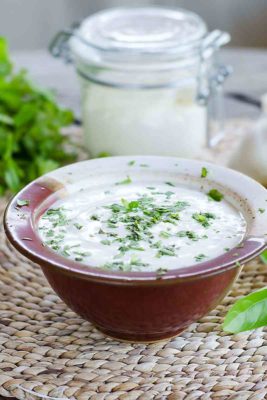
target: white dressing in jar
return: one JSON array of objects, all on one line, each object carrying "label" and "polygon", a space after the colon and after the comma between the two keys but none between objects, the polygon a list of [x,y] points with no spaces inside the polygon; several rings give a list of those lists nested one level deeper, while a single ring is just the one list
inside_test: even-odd
[{"label": "white dressing in jar", "polygon": [[[230,40],[229,34],[217,30],[208,33],[206,23],[197,15],[181,8],[150,7],[135,7],[104,10],[85,19],[76,30],[59,33],[50,48],[54,55],[73,60],[81,82],[82,93],[83,129],[86,146],[90,157],[97,157],[102,154],[115,155],[128,155],[132,154],[178,156],[197,159],[210,140],[207,133],[209,118],[216,118],[216,104],[221,111],[220,96],[221,90],[217,90],[222,84],[227,75],[215,58],[219,48]],[[214,109],[214,116],[207,112]]]},{"label": "white dressing in jar", "polygon": [[196,88],[173,89],[135,90],[120,89],[91,84],[84,88],[83,101],[83,120],[86,128],[85,135],[85,141],[92,157],[96,157],[103,152],[113,155],[128,155],[133,154],[150,155],[148,154],[176,156],[180,154],[186,157],[197,157],[206,144],[207,110],[205,106],[196,103],[195,99],[196,93]]}]

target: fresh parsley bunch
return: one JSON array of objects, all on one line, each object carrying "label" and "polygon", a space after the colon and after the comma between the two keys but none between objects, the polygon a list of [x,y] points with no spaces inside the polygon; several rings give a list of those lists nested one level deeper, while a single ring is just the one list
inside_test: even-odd
[{"label": "fresh parsley bunch", "polygon": [[7,43],[4,38],[0,36],[0,196],[8,191],[16,192],[27,183],[35,178],[75,159],[75,155],[63,149],[68,139],[60,133],[62,127],[69,125],[73,122],[73,113],[69,110],[61,109],[56,103],[51,93],[35,86],[29,79],[25,70],[15,73],[9,57]]}]

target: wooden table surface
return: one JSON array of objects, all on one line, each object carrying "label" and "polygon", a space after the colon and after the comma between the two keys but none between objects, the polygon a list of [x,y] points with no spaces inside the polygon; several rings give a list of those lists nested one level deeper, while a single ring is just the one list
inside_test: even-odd
[{"label": "wooden table surface", "polygon": [[[12,54],[15,64],[19,67],[25,67],[29,70],[34,80],[41,85],[56,90],[59,101],[63,104],[75,110],[78,116],[80,113],[80,106],[79,83],[72,65],[66,65],[60,60],[53,59],[46,50],[39,50],[30,52],[19,52]],[[225,86],[225,91],[235,91],[244,93],[259,98],[263,93],[267,92],[267,50],[248,49],[244,48],[240,49],[231,48],[222,50],[222,61],[233,66],[234,70],[233,74],[228,79]],[[226,117],[248,117],[255,118],[259,113],[258,109],[250,105],[240,103],[232,100],[226,99],[225,103],[226,107]],[[0,396],[0,400],[5,399]]]}]

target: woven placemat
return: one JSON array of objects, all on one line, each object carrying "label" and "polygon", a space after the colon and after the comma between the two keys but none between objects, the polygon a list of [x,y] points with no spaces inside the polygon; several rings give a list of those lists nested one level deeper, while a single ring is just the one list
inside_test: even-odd
[{"label": "woven placemat", "polygon": [[[215,310],[174,339],[149,345],[124,343],[107,338],[90,324],[73,313],[54,293],[47,283],[39,267],[30,262],[18,253],[7,243],[1,225],[0,236],[0,396],[13,396],[19,399],[45,399],[110,400],[147,400],[154,399],[183,400],[206,399],[253,400],[267,399],[267,330],[261,329],[236,335],[229,335],[221,331],[221,324],[229,306],[238,298],[252,291],[267,285],[267,267],[257,259],[246,265],[239,279],[234,286],[232,291]],[[4,210],[6,199],[1,199],[0,204],[0,213]]]}]

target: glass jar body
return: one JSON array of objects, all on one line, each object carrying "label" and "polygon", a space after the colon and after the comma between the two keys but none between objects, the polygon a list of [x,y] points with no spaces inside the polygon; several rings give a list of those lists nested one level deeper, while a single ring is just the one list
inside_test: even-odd
[{"label": "glass jar body", "polygon": [[121,75],[119,80],[117,75],[113,76],[111,71],[105,71],[91,78],[77,70],[81,76],[82,100],[82,109],[85,143],[91,157],[96,157],[102,154],[117,155],[128,155],[132,154],[178,156],[182,157],[197,158],[203,148],[207,145],[208,111],[208,105],[201,95],[209,85],[210,68],[206,65],[200,77],[199,64],[193,68],[187,68],[178,72],[169,71],[166,75],[167,79],[160,78],[158,72],[149,71],[149,81],[143,74],[131,72]]}]

